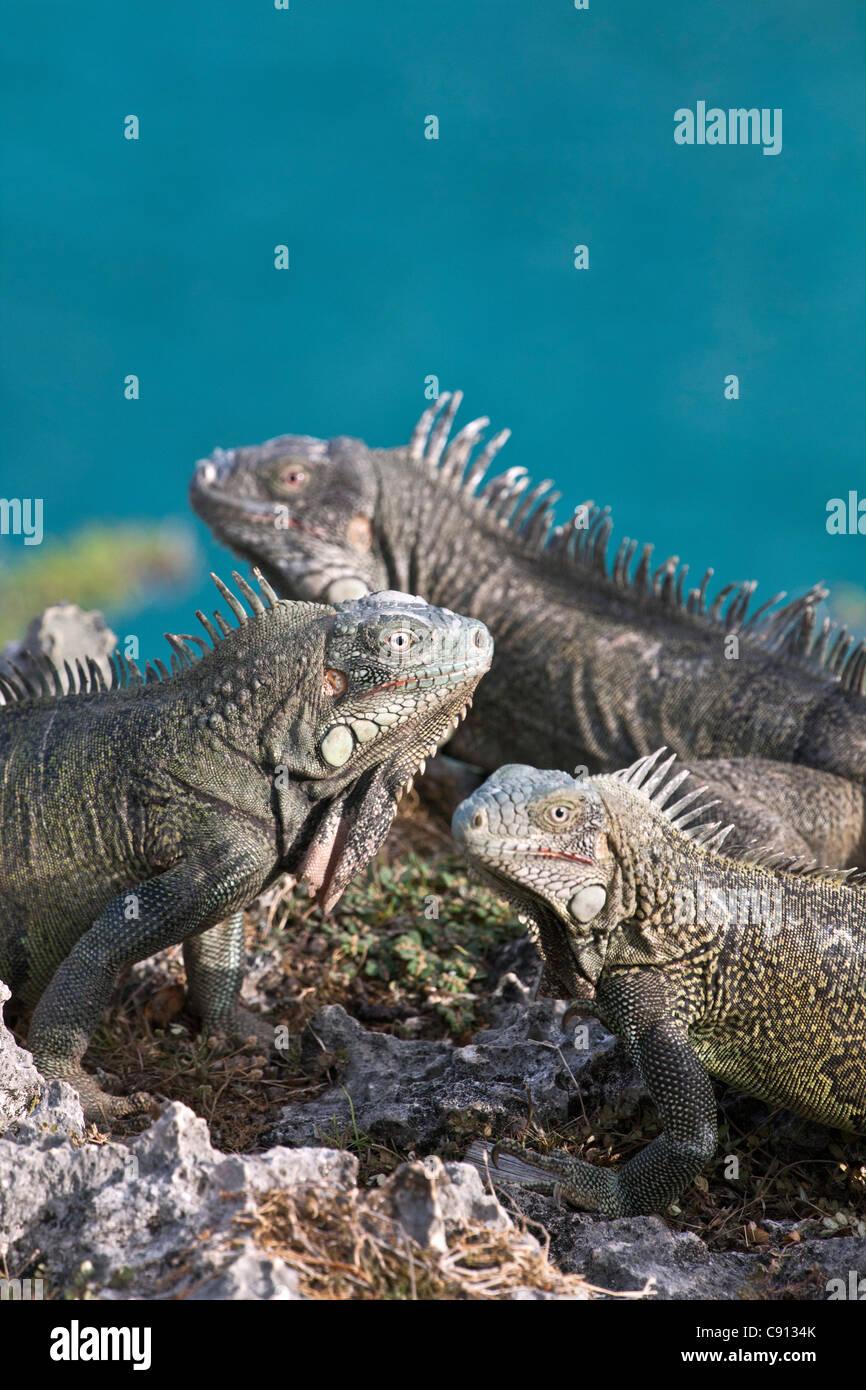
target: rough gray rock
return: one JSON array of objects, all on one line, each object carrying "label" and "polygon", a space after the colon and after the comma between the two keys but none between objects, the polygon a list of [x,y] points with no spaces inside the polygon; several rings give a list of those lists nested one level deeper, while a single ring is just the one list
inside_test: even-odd
[{"label": "rough gray rock", "polygon": [[[260,1155],[229,1156],[214,1149],[205,1124],[182,1105],[170,1105],[150,1128],[129,1143],[85,1143],[78,1095],[64,1083],[46,1084],[0,1023],[0,1254],[11,1268],[44,1278],[52,1293],[108,1299],[153,1298],[296,1300],[304,1296],[292,1263],[255,1242],[251,1224],[265,1193],[312,1194],[321,1208],[340,1194],[351,1199],[361,1220],[382,1218],[429,1253],[447,1259],[448,1243],[469,1226],[505,1233],[515,1249],[540,1250],[531,1233],[514,1226],[508,1211],[546,1228],[555,1265],[598,1289],[632,1294],[648,1286],[659,1299],[828,1298],[838,1288],[846,1298],[866,1275],[866,1240],[840,1235],[782,1245],[787,1228],[770,1229],[771,1243],[748,1253],[714,1253],[694,1234],[673,1229],[662,1216],[606,1221],[559,1206],[550,1198],[515,1188],[501,1189],[501,1205],[475,1167],[429,1157],[403,1164],[377,1189],[358,1192],[356,1160],[344,1151],[312,1147],[337,1128],[349,1139],[355,1130],[410,1147],[434,1146],[446,1127],[488,1119],[496,1131],[526,1117],[528,1084],[536,1120],[552,1125],[596,1104],[630,1110],[646,1094],[613,1037],[590,1018],[582,1035],[562,1034],[564,1004],[536,997],[538,960],[527,942],[505,947],[489,982],[485,1026],[466,1048],[442,1042],[408,1041],[365,1029],[337,1006],[320,1010],[304,1037],[305,1055],[314,1062],[326,1053],[335,1082],[323,1096],[285,1108],[271,1138],[302,1147],[275,1147]],[[515,1300],[587,1296],[520,1287],[500,1295]],[[262,961],[262,984],[275,962]]]},{"label": "rough gray rock", "polygon": [[[259,1198],[277,1191],[313,1195],[319,1206],[326,1206],[330,1195],[355,1192],[357,1161],[344,1151],[319,1148],[275,1149],[256,1157],[221,1154],[210,1145],[206,1123],[181,1104],[171,1104],[149,1129],[130,1143],[73,1144],[67,1137],[29,1120],[0,1140],[0,1255],[12,1268],[29,1270],[38,1250],[39,1274],[55,1294],[89,1295],[104,1299],[302,1299],[296,1270],[283,1258],[257,1246],[251,1228]],[[435,1157],[401,1166],[371,1198],[358,1194],[360,1219],[387,1220],[398,1241],[401,1232],[429,1252],[445,1255],[449,1238],[471,1225],[510,1232],[514,1244],[537,1253],[540,1246],[530,1234],[515,1230],[496,1199],[485,1191],[476,1170],[460,1164],[444,1165]]]},{"label": "rough gray rock", "polygon": [[858,1302],[866,1297],[866,1240],[851,1236],[843,1237],[839,1236],[816,1240],[806,1240],[793,1247],[786,1254],[784,1271],[768,1273],[767,1284],[771,1291],[783,1281],[787,1287],[800,1285],[799,1297],[819,1299],[848,1300],[856,1295]]},{"label": "rough gray rock", "polygon": [[433,1143],[455,1117],[463,1116],[468,1127],[472,1119],[502,1120],[525,1112],[527,1087],[537,1114],[552,1122],[567,1117],[569,1072],[580,1068],[580,1060],[556,1029],[557,1042],[531,1034],[554,1032],[552,1017],[542,1024],[533,1010],[548,1012],[547,1004],[528,1009],[522,1022],[504,1030],[486,1030],[483,1043],[475,1040],[464,1048],[446,1042],[412,1041],[366,1030],[340,1006],[332,1005],[319,1010],[302,1037],[302,1057],[313,1066],[324,1052],[332,1059],[338,1082],[316,1100],[286,1106],[268,1136],[269,1142],[296,1144],[320,1142],[323,1135],[352,1134],[353,1130],[409,1148]]},{"label": "rough gray rock", "polygon": [[40,1076],[43,1089],[38,1103],[30,1113],[8,1126],[3,1137],[13,1137],[20,1143],[28,1140],[51,1136],[59,1143],[72,1136],[80,1137],[84,1134],[85,1126],[79,1094],[68,1082],[57,1080],[47,1081]]},{"label": "rough gray rock", "polygon": [[550,1253],[553,1263],[565,1272],[582,1276],[590,1285],[615,1292],[641,1288],[652,1280],[653,1297],[665,1300],[733,1300],[780,1297],[824,1301],[834,1292],[830,1280],[842,1280],[847,1291],[853,1279],[866,1278],[866,1240],[850,1236],[813,1237],[787,1247],[780,1245],[784,1230],[766,1222],[775,1238],[771,1244],[747,1253],[711,1251],[695,1233],[673,1230],[661,1215],[606,1220],[558,1205],[552,1198],[512,1187],[500,1194],[508,1211],[518,1213],[544,1228],[550,1236]]},{"label": "rough gray rock", "polygon": [[558,1207],[553,1200],[536,1194],[512,1190],[514,1206],[532,1220],[540,1223],[550,1233],[552,1258],[566,1272],[581,1274],[591,1285],[616,1292],[643,1288],[650,1280],[654,1297],[662,1299],[735,1299],[743,1296],[748,1279],[758,1266],[758,1257],[746,1254],[710,1252],[704,1242],[692,1233],[672,1230],[662,1216],[647,1216],[606,1220]]},{"label": "rough gray rock", "polygon": [[[477,1170],[469,1165],[458,1163],[443,1164],[436,1156],[400,1165],[385,1184],[379,1201],[371,1203],[371,1209],[386,1213],[391,1222],[424,1250],[447,1257],[450,1241],[470,1228],[507,1233],[510,1251],[539,1256],[542,1248],[535,1236],[521,1224],[517,1230],[494,1195],[486,1189]],[[546,1288],[516,1286],[501,1295],[509,1300],[571,1300],[588,1298],[591,1294],[581,1286],[566,1292],[555,1292]]]},{"label": "rough gray rock", "polygon": [[[154,1124],[130,1142],[87,1143],[78,1095],[66,1082],[46,1082],[34,1068],[30,1055],[15,1044],[0,1018],[0,1092],[5,1104],[5,1123],[0,1139],[0,1264],[42,1281],[52,1294],[112,1299],[153,1298],[292,1300],[303,1298],[297,1273],[288,1260],[259,1246],[252,1230],[260,1199],[277,1191],[312,1198],[321,1208],[339,1192],[353,1197],[360,1220],[384,1221],[399,1241],[403,1235],[434,1254],[446,1255],[449,1239],[469,1227],[509,1232],[514,1245],[537,1253],[537,1241],[514,1226],[473,1168],[432,1158],[400,1166],[371,1196],[357,1192],[357,1160],[345,1150],[277,1147],[257,1156],[224,1155],[212,1147],[206,1123],[181,1104],[168,1104]],[[9,994],[0,984],[0,1003]]]},{"label": "rough gray rock", "polygon": [[3,1022],[3,1009],[10,996],[10,991],[4,983],[0,980],[0,1134],[9,1123],[25,1116],[45,1090],[45,1083],[35,1067],[30,1053],[19,1047]]},{"label": "rough gray rock", "polygon": [[302,1037],[302,1057],[312,1069],[326,1060],[336,1081],[321,1097],[304,1103],[287,1105],[268,1135],[268,1142],[292,1144],[321,1142],[322,1135],[351,1135],[355,1131],[408,1148],[432,1145],[447,1129],[473,1129],[486,1120],[499,1132],[505,1124],[522,1122],[527,1117],[529,1093],[535,1118],[545,1124],[562,1124],[586,1100],[632,1104],[645,1092],[631,1065],[623,1061],[614,1037],[592,1018],[577,1031],[562,1032],[566,1003],[534,996],[539,972],[537,956],[528,941],[509,944],[499,955],[486,1011],[490,1025],[478,1032],[467,1046],[458,1047],[449,1042],[415,1041],[369,1031],[337,1005],[326,1006],[315,1015]]},{"label": "rough gray rock", "polygon": [[537,951],[528,936],[509,943],[498,952],[487,981],[488,994],[483,1005],[483,1013],[490,1026],[474,1035],[473,1044],[485,1044],[494,1038],[503,1041],[527,1034],[530,1038],[565,1048],[569,1061],[566,1083],[569,1092],[568,1113],[570,1117],[589,1107],[611,1106],[621,1116],[631,1114],[648,1095],[646,1088],[619,1040],[589,1013],[573,1015],[565,1032],[562,1027],[568,1009],[564,1002],[537,995],[543,972]]},{"label": "rough gray rock", "polygon": [[391,1217],[423,1248],[445,1253],[448,1247],[448,1239],[474,1221],[497,1230],[509,1229],[512,1224],[496,1198],[486,1190],[477,1171],[466,1164],[443,1164],[436,1156],[401,1165],[386,1185],[387,1205]]},{"label": "rough gray rock", "polygon": [[354,1186],[357,1161],[346,1152],[323,1149],[276,1149],[260,1157],[226,1156],[211,1148],[206,1123],[181,1104],[171,1104],[151,1127],[129,1144],[76,1145],[55,1132],[34,1133],[32,1122],[0,1140],[0,1253],[12,1268],[24,1268],[37,1249],[49,1283],[57,1291],[87,1288],[102,1298],[298,1298],[297,1278],[281,1259],[263,1254],[238,1218],[254,1214],[257,1197],[275,1188],[293,1190],[312,1185],[319,1192]]}]

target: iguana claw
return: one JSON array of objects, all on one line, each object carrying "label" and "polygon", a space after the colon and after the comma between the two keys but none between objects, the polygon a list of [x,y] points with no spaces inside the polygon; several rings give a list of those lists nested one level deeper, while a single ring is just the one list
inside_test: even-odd
[{"label": "iguana claw", "polygon": [[564,1151],[555,1150],[546,1155],[500,1139],[491,1149],[479,1142],[473,1143],[466,1155],[466,1160],[483,1171],[490,1172],[490,1167],[497,1169],[494,1180],[512,1183],[551,1196],[560,1204],[563,1199],[571,1205],[581,1206],[578,1194],[572,1190],[568,1180],[572,1173],[577,1171],[580,1162]]},{"label": "iguana claw", "polygon": [[77,1079],[72,1081],[80,1095],[85,1124],[95,1124],[101,1128],[110,1127],[119,1122],[128,1118],[157,1110],[158,1102],[154,1096],[147,1092],[139,1091],[127,1096],[115,1096],[104,1091],[93,1082],[92,1078],[87,1077],[87,1086]]}]

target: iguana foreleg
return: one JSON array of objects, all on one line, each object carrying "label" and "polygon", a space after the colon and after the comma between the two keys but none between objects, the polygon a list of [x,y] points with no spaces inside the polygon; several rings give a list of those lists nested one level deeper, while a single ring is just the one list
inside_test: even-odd
[{"label": "iguana foreleg", "polygon": [[710,1079],[690,1045],[684,1031],[671,1019],[664,992],[650,972],[625,975],[615,972],[599,989],[599,1002],[612,1027],[621,1035],[660,1113],[665,1131],[618,1170],[602,1168],[559,1150],[544,1156],[505,1141],[493,1151],[494,1170],[499,1153],[512,1157],[536,1172],[523,1172],[505,1162],[501,1175],[541,1191],[555,1191],[572,1206],[614,1218],[664,1211],[713,1156],[717,1142],[717,1110]]},{"label": "iguana foreleg", "polygon": [[222,922],[183,942],[183,954],[189,1003],[201,1022],[203,1036],[222,1035],[236,1043],[254,1036],[258,1043],[269,1048],[274,1046],[274,1029],[255,1014],[239,1005],[238,1000],[245,972],[245,937],[243,912],[238,911]]},{"label": "iguana foreleg", "polygon": [[[109,1097],[80,1065],[95,1025],[109,1002],[119,968],[148,957],[199,930],[203,932],[239,904],[249,902],[258,891],[272,852],[264,839],[259,844],[251,833],[241,843],[210,845],[199,856],[184,861],[135,889],[116,896],[78,941],[57,970],[34,1012],[27,1041],[37,1066],[46,1077],[66,1079],[79,1090],[87,1120],[111,1120],[147,1108],[152,1099],[141,1092],[127,1098]],[[224,992],[232,975],[230,968],[222,977],[220,988]]]}]

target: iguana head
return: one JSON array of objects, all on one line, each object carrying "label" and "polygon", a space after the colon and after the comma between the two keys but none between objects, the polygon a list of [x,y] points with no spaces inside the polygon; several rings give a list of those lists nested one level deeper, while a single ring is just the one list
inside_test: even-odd
[{"label": "iguana head", "polygon": [[190,488],[190,502],[223,543],[258,566],[277,588],[293,597],[334,604],[389,587],[388,570],[376,539],[375,519],[378,484],[371,450],[360,440],[342,437],[326,440],[286,434],[258,446],[216,451],[198,464]]},{"label": "iguana head", "polygon": [[393,820],[399,797],[467,711],[476,685],[490,664],[494,645],[485,626],[409,595],[385,591],[323,609],[315,624],[316,653],[304,705],[291,709],[284,724],[275,717],[269,731],[274,760],[283,764],[289,781],[310,802],[310,836],[295,871],[315,891],[326,910],[334,904],[351,878],[376,853]]},{"label": "iguana head", "polygon": [[566,997],[579,993],[587,980],[594,984],[602,968],[609,933],[626,913],[621,869],[610,841],[612,827],[607,808],[592,778],[574,778],[561,771],[540,770],[522,765],[503,766],[455,810],[452,831],[476,873],[516,906],[533,933],[554,982]]},{"label": "iguana head", "polygon": [[[449,433],[463,394],[443,392],[421,417],[408,444],[394,448],[370,448],[361,440],[345,437],[326,440],[288,434],[255,446],[216,451],[198,463],[190,488],[190,502],[220,541],[260,568],[281,593],[299,599],[335,603],[378,590],[410,585],[418,550],[425,554],[448,509],[460,498],[464,510],[473,505],[476,527],[487,526],[498,538],[502,530],[495,513],[507,492],[514,500],[527,483],[520,468],[491,483],[477,499],[472,497],[489,465],[511,432],[502,430],[480,448],[487,417],[471,421],[452,437]],[[539,504],[534,520],[551,525],[553,497]],[[533,493],[536,503],[549,484]]]}]

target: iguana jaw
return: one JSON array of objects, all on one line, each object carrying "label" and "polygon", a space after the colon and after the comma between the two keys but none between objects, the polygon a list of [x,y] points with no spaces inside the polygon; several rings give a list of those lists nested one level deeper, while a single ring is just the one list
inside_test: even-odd
[{"label": "iguana jaw", "polygon": [[594,984],[603,968],[609,933],[618,915],[619,895],[605,833],[606,819],[601,801],[590,785],[555,770],[541,771],[519,765],[505,765],[456,809],[451,826],[455,838],[465,853],[473,870],[516,906],[548,966],[548,971],[567,992],[578,993],[586,980]]},{"label": "iguana jaw", "polygon": [[592,861],[582,857],[512,843],[489,841],[482,853],[468,842],[455,827],[455,837],[467,855],[474,872],[493,886],[531,920],[539,905],[544,908],[546,920],[556,922],[559,927],[571,931],[581,928],[581,924],[573,914],[569,906],[582,882],[576,879],[566,899],[547,891],[542,891],[532,883],[530,871],[521,872],[521,866],[526,859],[552,859],[592,866]]},{"label": "iguana jaw", "polygon": [[584,994],[587,982],[594,986],[601,971],[606,953],[607,933],[588,933],[585,927],[578,927],[564,903],[556,906],[523,888],[521,884],[503,873],[499,868],[481,863],[474,857],[469,860],[471,875],[484,883],[515,908],[518,919],[527,930],[544,962],[547,991],[559,998],[570,999]]},{"label": "iguana jaw", "polygon": [[[200,502],[195,506],[219,535],[231,521],[232,548],[252,563],[262,565],[279,591],[317,602],[332,604],[361,597],[383,586],[360,576],[346,566],[346,556],[342,549],[336,552],[331,538],[326,532],[294,516],[285,504],[254,498],[234,497],[215,486],[209,486],[206,491],[207,511]],[[285,552],[285,538],[289,534],[310,538],[321,555],[317,563],[302,552]],[[271,537],[281,560],[277,566],[269,553]]]},{"label": "iguana jaw", "polygon": [[472,691],[486,668],[482,663],[460,681],[458,687],[433,715],[429,715],[418,738],[406,742],[405,729],[386,736],[394,752],[384,757],[380,748],[377,763],[355,775],[350,783],[332,797],[297,870],[299,880],[313,891],[322,910],[328,912],[335,906],[351,879],[376,853],[386,837],[397,811],[400,798],[410,791],[415,777],[426,770],[426,761],[465,716],[472,704]]},{"label": "iguana jaw", "polygon": [[[319,745],[332,736],[334,729],[347,730],[355,740],[353,751],[344,766],[329,768],[324,764],[322,774],[302,780],[303,789],[311,802],[329,799],[355,784],[363,773],[377,765],[388,767],[388,788],[397,799],[408,792],[415,777],[426,770],[426,763],[459,726],[471,708],[476,685],[492,664],[486,655],[482,660],[456,663],[441,670],[435,678],[410,677],[372,689],[355,701],[351,714],[343,713],[327,730]],[[370,742],[363,742],[357,731],[377,722],[377,710],[365,708],[365,701],[387,691],[393,683],[404,697],[415,691],[425,700],[420,709],[407,702],[403,711],[396,717],[390,714]]]}]

